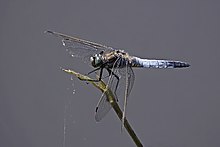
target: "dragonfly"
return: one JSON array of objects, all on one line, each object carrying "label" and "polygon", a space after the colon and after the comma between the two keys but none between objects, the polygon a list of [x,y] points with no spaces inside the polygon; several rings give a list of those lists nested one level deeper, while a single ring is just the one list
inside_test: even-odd
[{"label": "dragonfly", "polygon": [[[133,68],[185,68],[191,65],[186,62],[173,60],[151,59],[144,59],[134,56],[129,55],[128,53],[123,50],[100,44],[75,37],[70,36],[60,33],[49,30],[45,32],[60,38],[63,45],[71,56],[81,58],[85,62],[92,66],[95,69],[88,73],[88,75],[95,72],[99,71],[99,75],[97,79],[94,79],[94,81],[98,82],[102,80],[103,76],[103,71],[106,70],[108,74],[108,80],[107,85],[114,93],[117,100],[118,96],[117,92],[120,82],[125,84],[123,86],[124,92],[124,101],[123,110],[122,123],[125,119],[126,115],[127,99],[130,94],[134,84],[135,76],[134,71],[133,73]],[[101,98],[100,98],[95,110],[95,120],[98,122],[102,120],[110,110],[112,107],[107,97],[103,91]]]}]

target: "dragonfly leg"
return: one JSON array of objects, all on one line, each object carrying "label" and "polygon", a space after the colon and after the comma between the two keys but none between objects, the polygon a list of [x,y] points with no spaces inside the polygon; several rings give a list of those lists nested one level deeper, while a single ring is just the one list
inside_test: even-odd
[{"label": "dragonfly leg", "polygon": [[114,75],[117,80],[117,81],[114,92],[115,95],[118,102],[118,99],[116,93],[118,87],[119,81],[119,76],[114,73],[111,69],[107,68],[106,68],[109,74],[109,76],[112,75]]},{"label": "dragonfly leg", "polygon": [[100,68],[100,72],[99,79],[97,80],[101,81],[103,72],[103,68]]},{"label": "dragonfly leg", "polygon": [[[98,70],[100,70],[100,75],[99,75],[99,79],[91,79],[91,80],[89,80],[89,81],[98,82],[101,81],[102,78],[103,68],[100,67],[93,70],[87,74],[88,75]],[[86,80],[85,80],[86,81]],[[87,81],[88,81],[88,80]]]},{"label": "dragonfly leg", "polygon": [[91,71],[86,75],[88,75],[96,71],[101,69],[101,67],[99,67]]}]

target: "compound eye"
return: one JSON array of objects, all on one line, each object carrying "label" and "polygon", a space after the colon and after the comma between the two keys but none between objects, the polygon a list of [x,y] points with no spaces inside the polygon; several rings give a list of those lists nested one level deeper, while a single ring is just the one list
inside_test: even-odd
[{"label": "compound eye", "polygon": [[96,57],[95,60],[95,64],[98,65],[101,61],[100,57]]},{"label": "compound eye", "polygon": [[94,62],[95,58],[93,55],[91,58],[90,56],[90,61],[93,62]]},{"label": "compound eye", "polygon": [[102,58],[100,54],[95,54],[94,56],[90,57],[90,60],[93,67],[99,67],[102,63]]},{"label": "compound eye", "polygon": [[96,60],[95,62],[96,58],[94,56],[92,57],[90,57],[90,59],[92,66],[96,67],[95,66],[95,64]]}]

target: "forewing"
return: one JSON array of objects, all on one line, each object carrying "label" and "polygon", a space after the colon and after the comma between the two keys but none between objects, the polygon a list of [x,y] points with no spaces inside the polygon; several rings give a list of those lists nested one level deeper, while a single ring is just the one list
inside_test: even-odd
[{"label": "forewing", "polygon": [[66,47],[67,51],[70,55],[74,57],[78,57],[80,58],[87,63],[90,63],[90,57],[103,51],[113,50],[112,48],[104,45],[100,44],[85,40],[70,36],[61,33],[50,31],[46,31],[46,33],[48,33],[53,34],[53,35],[61,38],[62,40],[63,45]]},{"label": "forewing", "polygon": [[98,103],[96,109],[95,116],[95,120],[98,122],[102,120],[102,118],[104,118],[109,111],[110,111],[112,106],[111,105],[107,98],[106,93],[102,93],[102,95],[99,102]]},{"label": "forewing", "polygon": [[[111,109],[112,107],[105,92],[103,92],[101,97],[98,103],[96,108],[95,119],[97,122],[101,121],[107,114]],[[118,82],[117,78],[114,77],[114,75],[110,75],[108,78],[108,82],[106,83],[109,89],[111,89],[111,91],[112,91],[115,98],[117,99],[117,95],[115,95],[114,91],[117,84],[117,80]]]},{"label": "forewing", "polygon": [[[98,103],[96,108],[95,119],[97,122],[101,121],[111,109],[112,107],[107,97],[105,92],[103,92],[101,97]],[[111,75],[108,78],[107,84],[108,88],[110,88],[113,93],[115,98],[117,99],[117,94],[116,96],[114,92],[117,85],[118,80],[113,74],[109,74]],[[116,60],[116,61],[113,66],[112,71],[112,72],[116,72],[118,68],[116,68],[120,65],[118,64],[120,60]]]}]

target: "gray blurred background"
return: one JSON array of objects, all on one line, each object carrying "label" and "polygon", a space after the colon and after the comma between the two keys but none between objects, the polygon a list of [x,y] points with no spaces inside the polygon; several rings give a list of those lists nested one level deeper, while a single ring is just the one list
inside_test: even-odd
[{"label": "gray blurred background", "polygon": [[97,89],[78,80],[59,70],[60,66],[73,69],[84,74],[91,71],[91,67],[78,60],[71,58],[65,51],[59,39],[43,33],[48,29],[79,37],[96,42],[123,49],[133,55],[147,58],[172,59],[190,62],[191,67],[187,69],[175,70],[135,69],[136,80],[129,99],[127,116],[131,124],[145,146],[150,147],[220,147],[220,120],[219,77],[220,73],[219,64],[220,43],[219,38],[220,15],[219,1],[191,0],[113,0],[109,1],[97,0],[92,1],[86,0],[69,0],[59,1],[41,0],[37,1],[31,0],[10,1],[2,0],[0,4],[0,106],[0,147],[20,147],[24,146],[39,147],[49,147],[100,146],[110,147],[115,146],[135,146],[125,130],[121,133],[120,128],[121,124],[113,110],[105,117],[101,123],[96,123],[94,117],[95,107],[101,94]]}]

